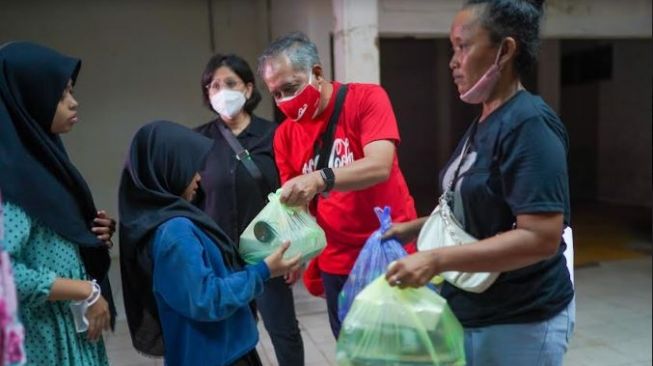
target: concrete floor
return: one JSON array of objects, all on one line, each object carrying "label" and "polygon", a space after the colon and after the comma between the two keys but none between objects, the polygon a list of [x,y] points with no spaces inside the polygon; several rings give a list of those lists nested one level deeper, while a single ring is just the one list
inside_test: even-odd
[{"label": "concrete floor", "polygon": [[[649,366],[653,363],[652,350],[652,257],[642,256],[636,259],[602,262],[596,265],[576,269],[577,306],[577,321],[575,334],[566,357],[566,366]],[[335,365],[335,343],[329,328],[325,304],[322,299],[311,297],[299,283],[295,288],[295,297],[298,315],[304,341],[307,366]],[[161,360],[148,359],[136,353],[132,347],[124,321],[119,321],[116,333],[105,337],[111,364],[115,366],[143,366],[164,365]],[[265,366],[277,365],[269,338],[260,324],[261,340],[257,348]]]}]

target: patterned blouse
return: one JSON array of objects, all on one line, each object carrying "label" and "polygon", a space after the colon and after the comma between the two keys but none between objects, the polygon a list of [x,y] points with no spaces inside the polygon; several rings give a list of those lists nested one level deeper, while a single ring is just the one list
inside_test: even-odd
[{"label": "patterned blouse", "polygon": [[25,362],[25,355],[23,343],[24,335],[24,330],[18,318],[18,314],[16,292],[12,273],[12,269],[8,253],[3,250],[3,224],[2,203],[0,199],[0,365],[10,366],[23,365]]},{"label": "patterned blouse", "polygon": [[26,332],[25,345],[26,357],[30,365],[86,366],[109,365],[103,341],[93,342],[88,341],[86,333],[76,333],[73,317],[69,307],[70,301],[48,301],[51,286],[57,278],[76,279],[87,279],[77,245],[68,241],[49,229],[36,222],[22,209],[6,201],[3,215],[4,223],[5,247],[13,263],[16,288],[19,304],[19,314]]}]

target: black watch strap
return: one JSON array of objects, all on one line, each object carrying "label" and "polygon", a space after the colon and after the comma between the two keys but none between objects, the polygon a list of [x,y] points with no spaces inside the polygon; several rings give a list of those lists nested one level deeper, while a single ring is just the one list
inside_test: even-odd
[{"label": "black watch strap", "polygon": [[320,174],[325,183],[325,188],[322,192],[328,192],[332,190],[335,184],[335,175],[332,169],[328,167],[326,167],[320,170]]}]

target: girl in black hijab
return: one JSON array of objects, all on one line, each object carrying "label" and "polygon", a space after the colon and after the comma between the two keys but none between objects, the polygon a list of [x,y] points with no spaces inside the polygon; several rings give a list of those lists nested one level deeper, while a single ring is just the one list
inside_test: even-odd
[{"label": "girl in black hijab", "polygon": [[233,242],[209,216],[192,204],[198,192],[200,179],[199,172],[213,144],[212,140],[172,122],[158,121],[144,126],[135,134],[121,180],[119,192],[121,265],[125,306],[132,340],[136,349],[150,355],[164,355],[168,365],[197,365],[201,364],[222,365],[261,365],[255,350],[258,339],[256,325],[248,304],[262,292],[264,281],[298,269],[299,256],[287,261],[282,258],[288,243],[257,265],[242,266]]},{"label": "girl in black hijab", "polygon": [[[102,331],[109,328],[111,320],[111,295],[107,277],[110,260],[108,251],[115,224],[103,211],[97,211],[87,184],[69,159],[58,134],[68,132],[78,120],[77,113],[78,104],[72,95],[72,89],[81,65],[80,60],[62,55],[53,50],[29,42],[14,42],[0,46],[0,185],[5,201],[4,213],[5,245],[13,261],[21,318],[26,329],[25,348],[29,365],[103,365],[108,363],[103,343],[100,338]],[[79,316],[76,324],[74,318],[74,312]]]}]

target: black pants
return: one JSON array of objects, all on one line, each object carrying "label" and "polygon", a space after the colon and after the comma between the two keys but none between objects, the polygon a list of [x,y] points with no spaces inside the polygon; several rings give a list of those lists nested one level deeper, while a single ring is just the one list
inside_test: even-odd
[{"label": "black pants", "polygon": [[327,303],[327,307],[330,325],[333,335],[337,339],[340,331],[341,325],[338,315],[338,296],[348,278],[348,275],[338,275],[321,272]]},{"label": "black pants", "polygon": [[284,277],[277,277],[266,282],[264,291],[256,300],[256,304],[261,315],[266,329],[271,339],[275,352],[279,366],[304,366],[304,352],[303,343],[298,323],[295,312],[293,295],[291,287],[285,283]]},{"label": "black pants", "polygon": [[249,353],[244,356],[239,360],[231,364],[231,366],[263,366],[257,352],[255,347],[253,350],[249,351]]},{"label": "black pants", "polygon": [[231,365],[232,366],[262,366],[262,364],[259,357],[257,351],[256,353],[256,349],[253,349],[253,350]]}]

